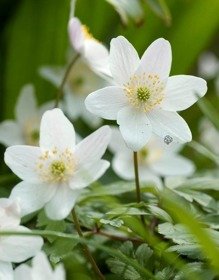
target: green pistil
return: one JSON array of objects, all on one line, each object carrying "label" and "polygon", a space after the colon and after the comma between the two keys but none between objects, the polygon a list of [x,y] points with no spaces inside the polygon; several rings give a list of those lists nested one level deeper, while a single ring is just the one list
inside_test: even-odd
[{"label": "green pistil", "polygon": [[65,164],[61,161],[56,161],[52,163],[50,169],[51,167],[51,172],[53,175],[58,177],[64,175],[64,173],[66,169]]},{"label": "green pistil", "polygon": [[145,87],[139,87],[137,90],[137,96],[138,100],[143,102],[147,101],[150,97],[150,91]]}]

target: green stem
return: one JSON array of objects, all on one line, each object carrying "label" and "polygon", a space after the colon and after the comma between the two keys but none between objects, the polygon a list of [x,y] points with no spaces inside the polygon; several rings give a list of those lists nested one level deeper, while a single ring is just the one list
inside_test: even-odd
[{"label": "green stem", "polygon": [[[104,280],[105,278],[102,274],[97,265],[88,248],[87,245],[82,245],[85,256],[90,262],[93,268],[93,269],[97,275],[100,280]],[[78,234],[81,238],[83,238],[83,234],[81,229],[80,226],[76,213],[74,208],[73,207],[72,214],[72,215],[76,230],[77,230]]]},{"label": "green stem", "polygon": [[141,201],[140,185],[139,180],[138,162],[138,159],[137,152],[135,152],[133,153],[134,167],[135,178],[136,194],[137,202],[140,203]]},{"label": "green stem", "polygon": [[71,63],[68,66],[65,72],[64,76],[60,85],[58,89],[56,97],[55,107],[56,109],[59,105],[60,99],[63,97],[64,93],[64,87],[71,70],[73,66],[76,62],[80,56],[80,54],[78,54],[72,59]]},{"label": "green stem", "polygon": [[[136,198],[138,203],[142,202],[141,201],[141,194],[140,187],[139,178],[138,161],[138,157],[137,152],[133,152],[134,168],[135,178],[136,194]],[[145,222],[144,217],[143,215],[140,215],[141,220],[143,225],[145,226]]]}]

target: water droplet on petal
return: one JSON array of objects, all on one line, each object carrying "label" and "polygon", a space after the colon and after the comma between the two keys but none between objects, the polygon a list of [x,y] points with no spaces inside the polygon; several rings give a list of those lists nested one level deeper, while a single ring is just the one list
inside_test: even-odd
[{"label": "water droplet on petal", "polygon": [[170,135],[166,135],[164,138],[164,143],[168,145],[173,141],[173,139]]}]

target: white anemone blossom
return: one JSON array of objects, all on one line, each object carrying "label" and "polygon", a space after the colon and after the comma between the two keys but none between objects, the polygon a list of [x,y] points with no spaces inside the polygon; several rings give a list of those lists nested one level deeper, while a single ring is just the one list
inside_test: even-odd
[{"label": "white anemone blossom", "polygon": [[94,38],[85,25],[82,25],[79,19],[73,16],[69,21],[68,28],[69,36],[71,44],[74,49],[91,68],[94,71],[99,74],[109,77],[112,77],[109,69],[109,53],[106,47],[100,42]]},{"label": "white anemone blossom", "polygon": [[[31,257],[35,256],[41,249],[44,240],[40,237],[24,236],[9,235],[7,236],[0,236],[0,280],[13,280],[13,272],[12,263],[19,263],[24,261]],[[13,231],[26,232],[31,231],[25,227],[20,225],[20,207],[18,201],[14,201],[9,199],[4,198],[0,198],[0,231]]]},{"label": "white anemone blossom", "polygon": [[169,77],[172,57],[170,43],[162,38],[158,39],[151,44],[145,52],[140,60],[136,51],[132,45],[123,37],[119,36],[111,41],[110,56],[110,67],[114,81],[116,85],[103,88],[90,94],[85,101],[85,105],[89,111],[103,118],[111,120],[116,120],[120,127],[121,133],[129,148],[135,151],[139,150],[147,143],[151,136],[152,132],[158,135],[166,142],[189,142],[192,138],[191,132],[187,124],[184,120],[176,111],[184,110],[194,104],[198,98],[203,96],[207,90],[206,82],[202,79],[197,77],[186,75],[180,75]]},{"label": "white anemone blossom", "polygon": [[[161,181],[159,178],[160,176],[164,177],[169,176],[187,176],[192,175],[195,169],[194,164],[189,160],[178,154],[179,151],[183,146],[179,144],[167,145],[158,137],[153,134],[150,140],[138,153],[139,175],[141,182],[150,182],[154,183],[159,187],[161,187]],[[112,161],[112,167],[115,173],[120,177],[126,180],[132,180],[135,178],[133,164],[133,154],[129,148],[126,145],[119,131],[119,129],[111,127],[112,132],[112,136],[111,141],[109,145],[110,150],[115,154]]]},{"label": "white anemone blossom", "polygon": [[22,145],[12,146],[6,149],[5,156],[5,162],[17,176],[24,180],[16,185],[12,191],[10,197],[19,199],[21,203],[22,216],[29,214],[44,207],[48,217],[55,220],[61,220],[68,216],[76,201],[83,189],[103,175],[103,174],[109,166],[109,162],[105,160],[101,159],[110,140],[110,128],[107,126],[103,126],[76,145],[75,142],[75,132],[73,126],[60,109],[53,109],[44,113],[40,127],[40,136],[39,147],[35,147]]},{"label": "white anemone blossom", "polygon": [[6,146],[16,145],[21,144],[34,145],[38,145],[39,141],[39,130],[40,120],[42,116],[45,111],[52,108],[52,103],[50,102],[47,103],[38,108],[36,98],[34,92],[34,87],[29,84],[24,86],[21,90],[15,109],[15,120],[7,120],[3,121],[0,125],[0,142]]},{"label": "white anemone blossom", "polygon": [[31,267],[25,264],[23,264],[17,267],[14,272],[14,279],[12,280],[22,280],[26,279],[31,280],[66,280],[64,268],[62,264],[57,265],[54,270],[52,268],[44,252],[39,252],[32,260],[32,265]]},{"label": "white anemone blossom", "polygon": [[[89,126],[94,128],[99,126],[102,122],[101,118],[97,117],[86,110],[84,103],[84,101],[88,94],[107,85],[107,82],[101,77],[94,73],[86,62],[79,58],[74,65],[71,70],[68,76],[64,89],[64,97],[63,108],[69,117],[73,120],[75,120],[80,117],[86,122]],[[40,68],[40,72],[41,76],[49,81],[57,87],[59,87],[64,76],[65,71],[64,67],[57,67],[45,66]]]}]

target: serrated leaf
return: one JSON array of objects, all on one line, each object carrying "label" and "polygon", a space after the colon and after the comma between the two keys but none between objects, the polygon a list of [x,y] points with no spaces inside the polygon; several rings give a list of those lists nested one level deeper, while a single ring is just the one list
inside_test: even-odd
[{"label": "serrated leaf", "polygon": [[98,221],[102,224],[111,225],[111,226],[119,228],[120,227],[125,223],[120,219],[114,219],[110,220],[108,219],[102,218]]},{"label": "serrated leaf", "polygon": [[121,261],[117,259],[108,259],[106,262],[110,269],[114,274],[118,275],[123,278],[121,279],[132,280],[140,280],[142,279],[136,270],[132,267],[128,265],[127,265]]},{"label": "serrated leaf", "polygon": [[156,272],[156,278],[159,280],[167,280],[172,279],[173,275],[174,277],[174,272],[173,268],[167,267],[165,268],[161,271],[160,270],[157,274]]},{"label": "serrated leaf", "polygon": [[146,244],[141,244],[137,249],[135,253],[136,258],[140,265],[145,266],[146,266],[148,261],[151,257],[153,254],[153,250]]},{"label": "serrated leaf", "polygon": [[59,262],[64,258],[71,254],[73,249],[78,243],[79,242],[67,239],[56,239],[52,245],[47,243],[44,247],[44,249],[49,256],[50,256],[50,260],[54,263],[58,263]]}]

